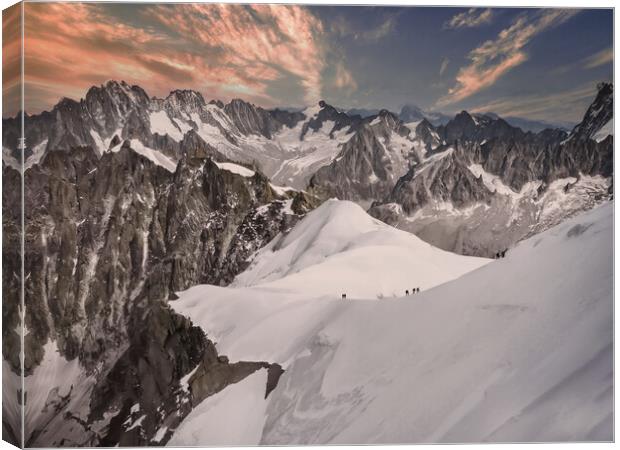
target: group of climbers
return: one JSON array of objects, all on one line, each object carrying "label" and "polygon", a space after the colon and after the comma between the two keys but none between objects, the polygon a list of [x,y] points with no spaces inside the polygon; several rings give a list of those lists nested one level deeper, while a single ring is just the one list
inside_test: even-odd
[{"label": "group of climbers", "polygon": [[[418,287],[414,288],[411,291],[412,294],[418,293],[420,292],[420,288]],[[341,297],[344,301],[347,297],[347,294],[342,292]],[[410,291],[408,290],[405,291],[406,296],[408,296],[410,295]]]},{"label": "group of climbers", "polygon": [[494,259],[497,259],[504,258],[507,251],[507,249],[505,249],[502,251],[497,252],[494,256]]}]

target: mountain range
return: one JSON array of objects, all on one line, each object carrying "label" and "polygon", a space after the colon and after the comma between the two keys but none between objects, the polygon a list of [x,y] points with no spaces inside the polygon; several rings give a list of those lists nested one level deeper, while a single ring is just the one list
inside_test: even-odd
[{"label": "mountain range", "polygon": [[[433,117],[406,117],[382,109],[368,116],[344,112],[322,101],[301,111],[268,110],[236,98],[228,103],[206,99],[196,91],[176,90],[164,98],[151,97],[140,87],[114,81],[90,89],[82,100],[62,99],[51,111],[25,116],[25,163],[22,171],[18,141],[21,134],[19,118],[3,119],[3,367],[5,378],[18,384],[20,335],[15,325],[25,315],[26,433],[27,446],[162,445],[197,405],[248,376],[265,370],[268,396],[282,373],[281,361],[257,355],[232,362],[217,348],[215,338],[170,307],[180,292],[200,284],[226,286],[252,275],[258,256],[289,232],[309,213],[332,197],[355,202],[374,217],[362,221],[381,221],[411,233],[441,249],[472,256],[490,256],[613,197],[613,85],[603,83],[582,121],[569,132],[559,129],[525,131],[496,116],[462,112],[442,124]],[[19,409],[15,395],[4,398],[3,428],[8,436],[18,436]],[[21,245],[21,180],[24,176],[25,313],[19,309]],[[295,243],[299,265],[310,255],[311,238],[303,237]],[[331,236],[329,246],[340,242]]]}]

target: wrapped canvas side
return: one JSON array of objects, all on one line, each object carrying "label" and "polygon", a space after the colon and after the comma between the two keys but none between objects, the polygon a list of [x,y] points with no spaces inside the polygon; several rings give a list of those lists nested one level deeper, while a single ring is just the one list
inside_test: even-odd
[{"label": "wrapped canvas side", "polygon": [[3,173],[2,180],[3,186],[2,207],[3,211],[2,250],[3,263],[2,268],[3,281],[2,286],[2,370],[3,374],[2,399],[2,439],[16,446],[24,447],[23,405],[25,404],[26,394],[23,388],[24,347],[23,308],[24,291],[23,250],[23,233],[24,229],[23,212],[23,101],[23,4],[19,3],[3,11],[3,117],[10,117],[11,126],[3,127]]}]

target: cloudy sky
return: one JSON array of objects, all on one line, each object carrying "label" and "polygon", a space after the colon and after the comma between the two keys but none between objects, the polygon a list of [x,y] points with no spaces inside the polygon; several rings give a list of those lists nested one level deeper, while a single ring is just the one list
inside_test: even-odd
[{"label": "cloudy sky", "polygon": [[[517,9],[321,6],[182,4],[161,5],[133,4],[27,3],[25,16],[26,112],[32,113],[51,108],[60,97],[81,98],[89,87],[113,78],[141,85],[150,95],[164,96],[175,87],[197,89],[208,99],[244,98],[265,107],[307,105],[322,99],[341,107],[399,109],[405,102],[450,113],[466,109],[559,122],[578,122],[593,96],[597,81],[612,80],[613,13],[609,10]],[[5,89],[16,83],[16,78],[5,75]],[[16,113],[8,108],[4,115]]]}]

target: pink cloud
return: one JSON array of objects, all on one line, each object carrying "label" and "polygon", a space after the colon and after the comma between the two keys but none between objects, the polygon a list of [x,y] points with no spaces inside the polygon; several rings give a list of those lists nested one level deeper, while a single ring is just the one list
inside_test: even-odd
[{"label": "pink cloud", "polygon": [[189,4],[176,5],[172,8],[165,6],[155,8],[149,15],[196,44],[221,51],[221,61],[230,67],[242,69],[232,81],[252,87],[259,94],[264,94],[268,81],[272,81],[288,73],[298,77],[305,91],[306,101],[313,102],[320,98],[321,86],[321,73],[324,67],[324,56],[325,50],[320,38],[323,32],[323,24],[303,7],[292,5],[282,5],[260,4],[250,6],[226,4]]},{"label": "pink cloud", "polygon": [[524,48],[536,35],[551,27],[561,24],[576,14],[578,10],[556,9],[552,10],[546,10],[538,14],[533,22],[525,16],[521,16],[508,28],[501,31],[496,39],[487,41],[470,52],[468,56],[470,63],[458,71],[455,85],[449,89],[448,94],[438,100],[437,106],[444,106],[458,102],[476,93],[493,85],[501,77],[509,71],[527,60],[527,55]]},{"label": "pink cloud", "polygon": [[357,83],[350,72],[346,68],[343,63],[336,63],[336,71],[334,83],[334,86],[341,89],[344,89],[350,92],[357,90]]},{"label": "pink cloud", "polygon": [[589,69],[595,68],[613,61],[614,54],[613,53],[613,48],[608,48],[600,51],[592,55],[584,60],[584,68]]},{"label": "pink cloud", "polygon": [[492,9],[487,9],[481,10],[477,8],[472,8],[467,11],[457,14],[444,24],[445,29],[471,28],[490,23],[492,19]]},{"label": "pink cloud", "polygon": [[50,108],[62,95],[79,99],[91,85],[100,84],[109,79],[120,79],[143,86],[152,95],[165,95],[173,88],[188,88],[200,90],[208,96],[226,100],[238,95],[269,107],[277,102],[269,94],[269,84],[285,76],[297,79],[305,100],[314,102],[320,98],[327,48],[323,39],[323,26],[319,19],[304,7],[293,5],[261,5],[203,4],[145,5],[140,7],[138,14],[153,25],[140,27],[125,23],[117,17],[113,17],[102,3],[26,3],[25,19],[26,109],[31,113]]}]

